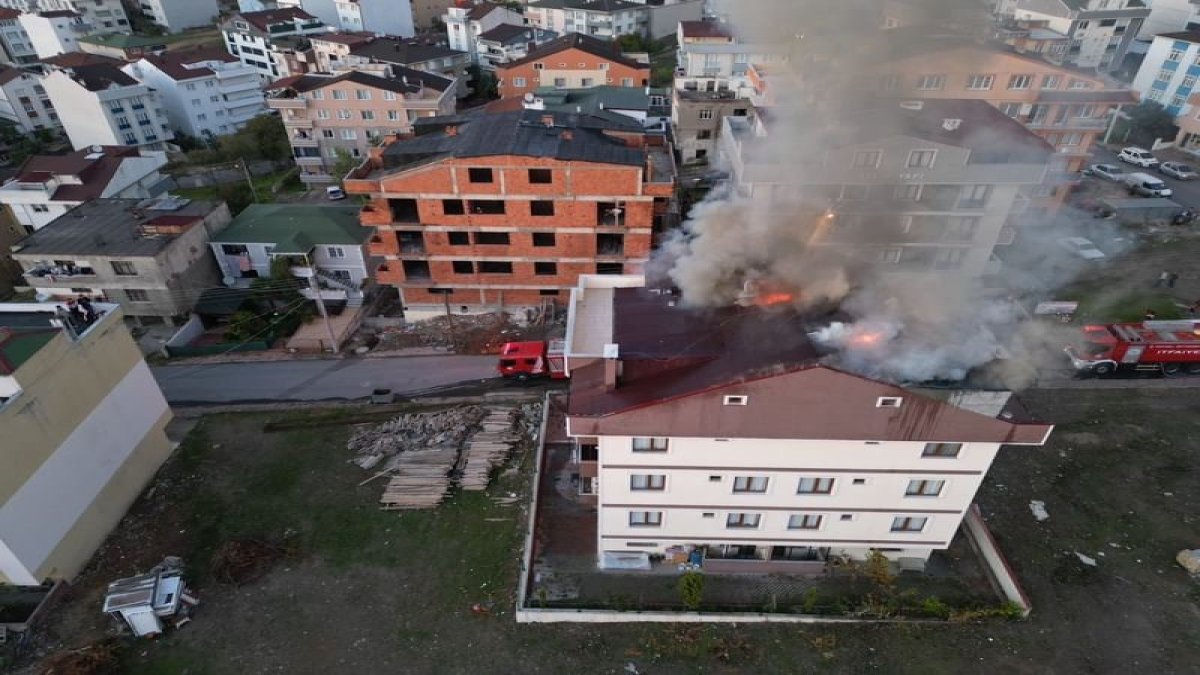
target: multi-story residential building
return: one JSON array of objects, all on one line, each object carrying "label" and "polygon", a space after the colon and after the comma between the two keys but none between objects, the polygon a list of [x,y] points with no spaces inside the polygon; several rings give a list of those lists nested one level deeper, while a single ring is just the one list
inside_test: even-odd
[{"label": "multi-story residential building", "polygon": [[37,585],[49,580],[71,580],[79,573],[172,451],[165,429],[172,416],[169,407],[115,305],[95,303],[99,315],[92,323],[74,328],[54,327],[56,306],[41,304],[0,304],[0,425],[6,433],[0,456],[5,469],[0,478],[0,584]]},{"label": "multi-story residential building", "polygon": [[0,186],[0,204],[4,204],[27,234],[40,229],[82,203],[99,198],[143,199],[156,196],[165,191],[164,178],[160,171],[167,163],[166,154],[122,146],[88,147],[65,155],[30,156],[19,168],[17,175]]},{"label": "multi-story residential building", "polygon": [[219,47],[168,51],[160,55],[147,55],[123,68],[124,72],[155,89],[161,100],[171,127],[177,132],[196,138],[210,138],[235,132],[252,118],[267,111],[257,69],[246,65]]},{"label": "multi-story residential building", "polygon": [[456,4],[456,0],[410,0],[411,11],[413,19],[413,24],[416,29],[437,28],[448,9]]},{"label": "multi-story residential building", "polygon": [[559,37],[556,32],[531,26],[502,24],[478,35],[475,40],[474,52],[478,64],[482,69],[490,71],[495,70],[496,65],[507,63],[524,58],[534,49]]},{"label": "multi-story residential building", "polygon": [[344,31],[369,31],[378,34],[403,37],[412,37],[415,33],[411,4],[408,0],[336,0],[335,4],[339,18],[338,27]]},{"label": "multi-story residential building", "polygon": [[[322,298],[327,301],[344,302],[351,306],[361,306],[364,286],[370,278],[366,245],[372,231],[359,225],[357,206],[317,206],[293,204],[253,204],[245,208],[225,230],[213,237],[211,244],[213,255],[225,279],[233,279],[236,286],[249,288],[254,279],[270,277],[273,262],[281,258],[287,259],[291,268],[300,268],[300,275],[307,276],[309,269],[316,278]],[[300,292],[315,300],[314,293],[308,287]]]},{"label": "multi-story residential building", "polygon": [[449,48],[468,54],[472,63],[477,63],[476,46],[478,36],[502,24],[523,25],[527,22],[522,14],[510,8],[489,2],[482,2],[474,5],[450,6],[442,19],[446,26]]},{"label": "multi-story residential building", "polygon": [[1166,107],[1167,111],[1174,116],[1180,115],[1194,92],[1200,92],[1200,87],[1195,86],[1200,73],[1200,31],[1183,31],[1156,35],[1133,81],[1133,88],[1142,99],[1156,102]]},{"label": "multi-story residential building", "polygon": [[217,0],[139,0],[139,7],[144,15],[154,23],[170,33],[176,33],[191,28],[213,25],[218,20],[219,10]]},{"label": "multi-story residential building", "polygon": [[1126,54],[1151,10],[1140,0],[1017,0],[1011,5],[1012,17],[1018,24],[1048,29],[1065,36],[1070,41],[1065,57],[1066,62],[1077,67],[1104,70],[1114,70],[1122,66]]},{"label": "multi-story residential building", "polygon": [[20,21],[21,11],[5,7],[0,7],[0,46],[3,50],[3,58],[6,63],[20,65],[31,63],[37,60],[37,53],[28,35],[22,26]]},{"label": "multi-story residential building", "polygon": [[798,238],[894,274],[978,277],[1000,272],[1005,247],[1017,236],[1018,218],[1030,205],[1025,192],[1044,182],[1055,150],[1042,139],[983,100],[886,101],[845,111],[837,117],[842,128],[821,138],[823,153],[812,152],[812,162],[803,170],[787,169],[800,160],[785,147],[775,149],[770,138],[770,116],[726,117],[719,148],[736,192],[749,200],[770,200],[772,209],[781,213],[797,212]]},{"label": "multi-story residential building", "polygon": [[355,44],[343,58],[343,67],[349,68],[357,65],[374,64],[386,64],[434,74],[456,82],[456,97],[463,98],[472,93],[472,76],[470,72],[471,61],[468,54],[444,46],[416,40],[387,37],[377,37],[367,42]]},{"label": "multi-story residential building", "polygon": [[50,99],[74,148],[78,149],[98,145],[122,145],[137,146],[151,150],[163,150],[166,143],[174,138],[158,93],[147,85],[139,82],[122,71],[119,62],[93,55],[75,54],[48,61],[50,72],[42,78],[41,83]]},{"label": "multi-story residential building", "polygon": [[1136,38],[1140,41],[1147,42],[1153,40],[1154,36],[1163,33],[1200,29],[1200,5],[1190,0],[1155,0],[1145,3],[1151,11],[1144,21],[1142,28]]},{"label": "multi-story residential building", "polygon": [[72,298],[87,288],[87,293],[121,305],[126,314],[138,319],[153,318],[169,322],[189,312],[205,289],[221,286],[221,278],[208,250],[209,238],[222,230],[231,220],[228,207],[222,202],[191,201],[165,196],[151,201],[131,199],[95,199],[84,202],[22,240],[13,251],[13,259],[21,265],[27,284],[35,289],[39,299]]},{"label": "multi-story residential building", "polygon": [[535,306],[558,296],[576,283],[580,274],[620,274],[639,270],[649,257],[653,231],[670,219],[675,175],[671,153],[660,137],[648,137],[636,121],[599,119],[585,114],[526,111],[421,119],[412,138],[398,140],[372,152],[372,158],[344,181],[347,192],[371,195],[362,213],[362,224],[376,229],[368,250],[385,261],[373,272],[377,282],[398,287],[409,317],[437,314],[452,306],[462,311],[490,311],[497,308]]},{"label": "multi-story residential building", "polygon": [[628,87],[647,87],[650,82],[649,56],[645,54],[624,54],[616,44],[579,33],[570,33],[533,49],[524,58],[498,65],[495,70],[500,98],[522,96],[541,87],[551,87],[567,89],[610,85]]},{"label": "multi-story residential building", "polygon": [[437,76],[399,67],[380,64],[331,73],[315,73],[288,78],[269,85],[267,106],[279,111],[290,138],[296,162],[301,171],[300,179],[308,183],[326,183],[343,178],[330,174],[339,160],[339,151],[353,157],[365,157],[369,148],[388,134],[411,132],[413,121],[419,118],[451,114],[455,109],[456,103],[454,82]]},{"label": "multi-story residential building", "polygon": [[704,0],[634,0],[537,0],[526,3],[526,15],[530,25],[562,33],[576,32],[607,39],[613,39],[621,35],[634,34],[656,39],[671,35],[680,21],[697,21],[703,17]]},{"label": "multi-story residential building", "polygon": [[220,24],[227,51],[247,65],[253,67],[265,78],[272,80],[280,77],[281,71],[272,56],[272,41],[280,38],[321,34],[331,30],[328,26],[306,11],[291,7],[257,12],[233,13]]},{"label": "multi-story residential building", "polygon": [[89,33],[89,27],[83,20],[82,15],[71,10],[44,11],[36,14],[30,13],[22,14],[19,20],[22,28],[29,37],[32,45],[39,59],[43,59],[61,54],[78,51],[78,39]]},{"label": "multi-story residential building", "polygon": [[[803,337],[808,327],[796,316],[739,308],[701,312],[687,309],[669,292],[588,284],[586,279],[572,293],[566,352],[571,376],[566,432],[576,441],[575,461],[583,490],[595,496],[597,562],[604,568],[608,553],[658,555],[681,549],[702,551],[705,571],[775,573],[819,571],[832,556],[861,559],[878,550],[905,569],[922,569],[933,552],[948,548],[1000,448],[1005,445],[1042,446],[1054,427],[1031,420],[1009,391],[935,390],[899,386],[838,369],[821,360],[826,355]],[[779,343],[763,336],[790,336]]]},{"label": "multi-story residential building", "polygon": [[30,133],[42,129],[61,129],[61,122],[37,74],[18,68],[3,66],[0,70],[0,118],[13,123],[17,128],[26,133]]},{"label": "multi-story residential building", "polygon": [[85,36],[78,40],[79,51],[125,61],[134,61],[146,54],[160,53],[167,50],[167,43],[160,37],[144,36],[121,33],[108,33]]},{"label": "multi-story residential building", "polygon": [[[337,29],[339,19],[337,9],[337,0],[275,0],[266,4],[270,5],[264,9],[285,9],[290,8],[302,10],[317,18],[332,29]],[[407,0],[401,0],[402,4]]]},{"label": "multi-story residential building", "polygon": [[1005,47],[985,44],[969,39],[923,36],[903,28],[889,33],[897,38],[888,61],[879,65],[880,79],[865,78],[865,84],[877,86],[898,96],[925,99],[974,99],[986,101],[1054,146],[1056,152],[1047,183],[1033,189],[1035,193],[1053,192],[1046,204],[1053,207],[1079,179],[1079,172],[1088,163],[1093,145],[1102,138],[1116,108],[1135,103],[1135,97],[1127,87],[1106,77],[1056,65],[1034,55],[1016,53]]},{"label": "multi-story residential building", "polygon": [[0,7],[14,9],[23,13],[32,13],[60,11],[72,11],[81,15],[83,23],[87,25],[89,33],[132,32],[121,0],[0,0]]},{"label": "multi-story residential building", "polygon": [[748,74],[752,64],[767,67],[787,62],[786,48],[780,45],[761,45],[738,42],[726,24],[712,21],[685,21],[679,23],[677,29],[677,68],[672,95],[672,127],[680,157],[684,163],[707,162],[714,154],[725,116],[746,116],[753,107],[749,99],[754,90]]}]

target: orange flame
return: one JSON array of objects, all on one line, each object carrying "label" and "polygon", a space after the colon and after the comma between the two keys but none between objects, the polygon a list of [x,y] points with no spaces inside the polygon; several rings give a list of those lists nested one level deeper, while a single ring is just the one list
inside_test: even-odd
[{"label": "orange flame", "polygon": [[761,306],[771,306],[793,302],[796,299],[794,294],[778,291],[780,292],[768,292],[760,294],[756,299],[756,303]]},{"label": "orange flame", "polygon": [[858,347],[872,347],[878,344],[883,339],[883,334],[879,332],[868,332],[855,335],[849,339],[849,343],[853,346]]}]

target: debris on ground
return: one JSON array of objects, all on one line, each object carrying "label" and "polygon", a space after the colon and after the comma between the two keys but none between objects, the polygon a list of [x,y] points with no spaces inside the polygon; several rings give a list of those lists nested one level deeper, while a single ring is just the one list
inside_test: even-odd
[{"label": "debris on ground", "polygon": [[48,658],[43,666],[42,675],[105,675],[118,672],[120,664],[116,646],[111,640],[92,644],[79,649],[58,653]]},{"label": "debris on ground", "polygon": [[1200,576],[1200,549],[1191,549],[1193,550],[1184,549],[1179,552],[1176,557],[1176,561],[1186,570],[1193,575]]},{"label": "debris on ground", "polygon": [[543,340],[562,333],[565,312],[547,313],[545,320],[539,320],[541,314],[539,309],[530,320],[523,324],[516,321],[506,312],[479,314],[442,316],[394,327],[377,328],[372,336],[375,342],[374,351],[408,349],[418,347],[443,349],[460,354],[496,354],[505,342]]},{"label": "debris on ground", "polygon": [[291,552],[287,546],[256,539],[232,539],[221,544],[214,553],[210,565],[213,578],[220,582],[238,586],[254,582],[266,574],[277,561],[287,556]]},{"label": "debris on ground", "polygon": [[375,471],[359,485],[384,477],[389,478],[380,501],[384,509],[428,508],[439,504],[453,485],[469,490],[484,490],[488,486],[493,470],[507,462],[515,446],[526,438],[535,439],[540,429],[541,405],[536,403],[517,406],[461,406],[435,412],[403,414],[381,424],[361,429],[348,441],[348,449],[357,454],[350,461],[365,470]]},{"label": "debris on ground", "polygon": [[1077,551],[1076,550],[1075,554],[1078,558],[1080,562],[1086,565],[1093,567],[1097,566],[1097,561],[1095,559]]},{"label": "debris on ground", "polygon": [[1041,522],[1048,519],[1049,515],[1045,507],[1044,501],[1038,500],[1032,500],[1029,505],[1030,509],[1037,521]]}]

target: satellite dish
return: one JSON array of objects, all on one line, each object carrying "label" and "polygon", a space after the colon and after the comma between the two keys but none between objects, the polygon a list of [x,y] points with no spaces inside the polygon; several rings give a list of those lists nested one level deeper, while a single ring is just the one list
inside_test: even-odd
[{"label": "satellite dish", "polygon": [[236,279],[232,276],[223,276],[222,282],[225,286],[230,288],[234,287],[236,283]]},{"label": "satellite dish", "polygon": [[531,92],[526,92],[523,97],[524,101],[531,104],[534,100],[534,94]]}]

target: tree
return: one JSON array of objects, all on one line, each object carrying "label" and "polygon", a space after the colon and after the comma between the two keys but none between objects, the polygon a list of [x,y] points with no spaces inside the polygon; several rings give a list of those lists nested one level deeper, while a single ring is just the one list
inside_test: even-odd
[{"label": "tree", "polygon": [[622,51],[627,53],[648,52],[653,51],[653,44],[640,34],[633,33],[618,36],[615,41]]},{"label": "tree", "polygon": [[331,170],[331,174],[336,182],[341,183],[347,174],[361,163],[364,159],[354,157],[346,150],[339,148],[336,151],[336,159]]},{"label": "tree", "polygon": [[1145,100],[1124,112],[1128,117],[1127,135],[1132,136],[1132,141],[1148,146],[1152,145],[1155,140],[1173,140],[1178,133],[1178,128],[1174,123],[1174,118],[1161,104],[1150,100]]},{"label": "tree", "polygon": [[253,202],[253,194],[249,186],[243,182],[240,181],[232,183],[227,183],[219,184],[216,188],[216,195],[218,199],[225,202],[230,210],[230,213],[235,216]]},{"label": "tree", "polygon": [[679,580],[679,590],[682,602],[687,609],[694,611],[699,609],[702,602],[705,580],[702,574],[693,570],[689,570],[682,575]]},{"label": "tree", "polygon": [[220,154],[226,161],[264,159],[278,162],[291,158],[291,149],[287,134],[281,119],[274,115],[264,114],[255,117],[248,121],[243,128],[236,133],[221,137],[219,141]]}]

